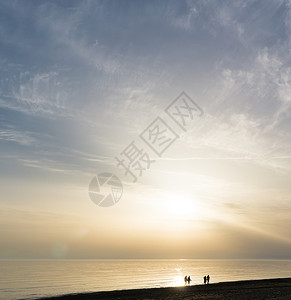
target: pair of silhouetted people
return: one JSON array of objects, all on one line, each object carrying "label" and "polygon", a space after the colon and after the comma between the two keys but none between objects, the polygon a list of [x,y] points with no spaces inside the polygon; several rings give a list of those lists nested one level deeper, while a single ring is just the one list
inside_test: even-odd
[{"label": "pair of silhouetted people", "polygon": [[184,278],[185,285],[188,285],[186,284],[190,285],[191,280],[190,276],[187,276],[187,274]]},{"label": "pair of silhouetted people", "polygon": [[206,276],[204,276],[204,284],[209,284],[210,280],[210,276],[208,275]]}]

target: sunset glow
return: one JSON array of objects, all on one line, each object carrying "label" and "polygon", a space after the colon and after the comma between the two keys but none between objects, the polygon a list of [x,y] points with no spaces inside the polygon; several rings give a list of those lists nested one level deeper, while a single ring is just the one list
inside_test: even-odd
[{"label": "sunset glow", "polygon": [[[291,4],[285,1],[29,1],[1,1],[0,67],[0,259],[125,259],[129,258],[250,259],[289,259],[291,251],[291,117],[291,75],[290,56],[291,34]],[[180,285],[181,276],[173,277],[173,285]]]}]

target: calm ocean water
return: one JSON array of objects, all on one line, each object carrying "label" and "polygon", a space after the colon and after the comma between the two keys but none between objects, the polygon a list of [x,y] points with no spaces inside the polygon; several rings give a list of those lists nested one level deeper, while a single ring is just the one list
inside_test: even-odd
[{"label": "calm ocean water", "polygon": [[192,284],[201,284],[204,275],[210,274],[212,282],[231,281],[236,280],[270,278],[291,277],[291,260],[57,260],[26,260],[24,261],[0,261],[0,299],[10,300],[11,299],[33,299],[38,297],[79,292],[100,291],[123,289],[173,286],[184,285],[183,278],[186,274],[191,276],[192,280]]}]

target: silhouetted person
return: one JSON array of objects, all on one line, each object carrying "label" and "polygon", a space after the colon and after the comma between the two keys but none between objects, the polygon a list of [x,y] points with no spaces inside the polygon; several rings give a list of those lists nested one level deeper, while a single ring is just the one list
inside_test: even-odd
[{"label": "silhouetted person", "polygon": [[187,284],[188,280],[187,274],[184,278],[185,286]]},{"label": "silhouetted person", "polygon": [[190,285],[191,279],[189,275],[187,279],[189,285]]},{"label": "silhouetted person", "polygon": [[207,277],[207,282],[209,285],[210,278],[209,274]]},{"label": "silhouetted person", "polygon": [[204,278],[204,284],[208,283],[207,282],[207,277],[206,276],[202,277]]}]

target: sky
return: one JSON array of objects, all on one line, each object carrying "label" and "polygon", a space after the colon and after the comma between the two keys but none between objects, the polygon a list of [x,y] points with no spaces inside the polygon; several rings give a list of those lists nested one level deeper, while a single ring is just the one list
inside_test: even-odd
[{"label": "sky", "polygon": [[[5,0],[0,2],[0,259],[167,258],[250,258],[291,259],[291,48],[291,2],[278,0],[254,1],[128,1],[68,1]],[[123,194],[117,203],[108,207],[101,207],[92,201],[88,192],[89,183],[96,175],[105,173],[115,174],[123,185]],[[160,155],[156,154],[141,137],[151,123],[160,120],[175,132],[175,141]],[[153,162],[140,174],[136,169],[136,182],[117,161],[132,142]],[[193,119],[187,118],[187,130],[182,130],[165,111],[181,94],[201,108],[203,115],[194,110]]]}]

